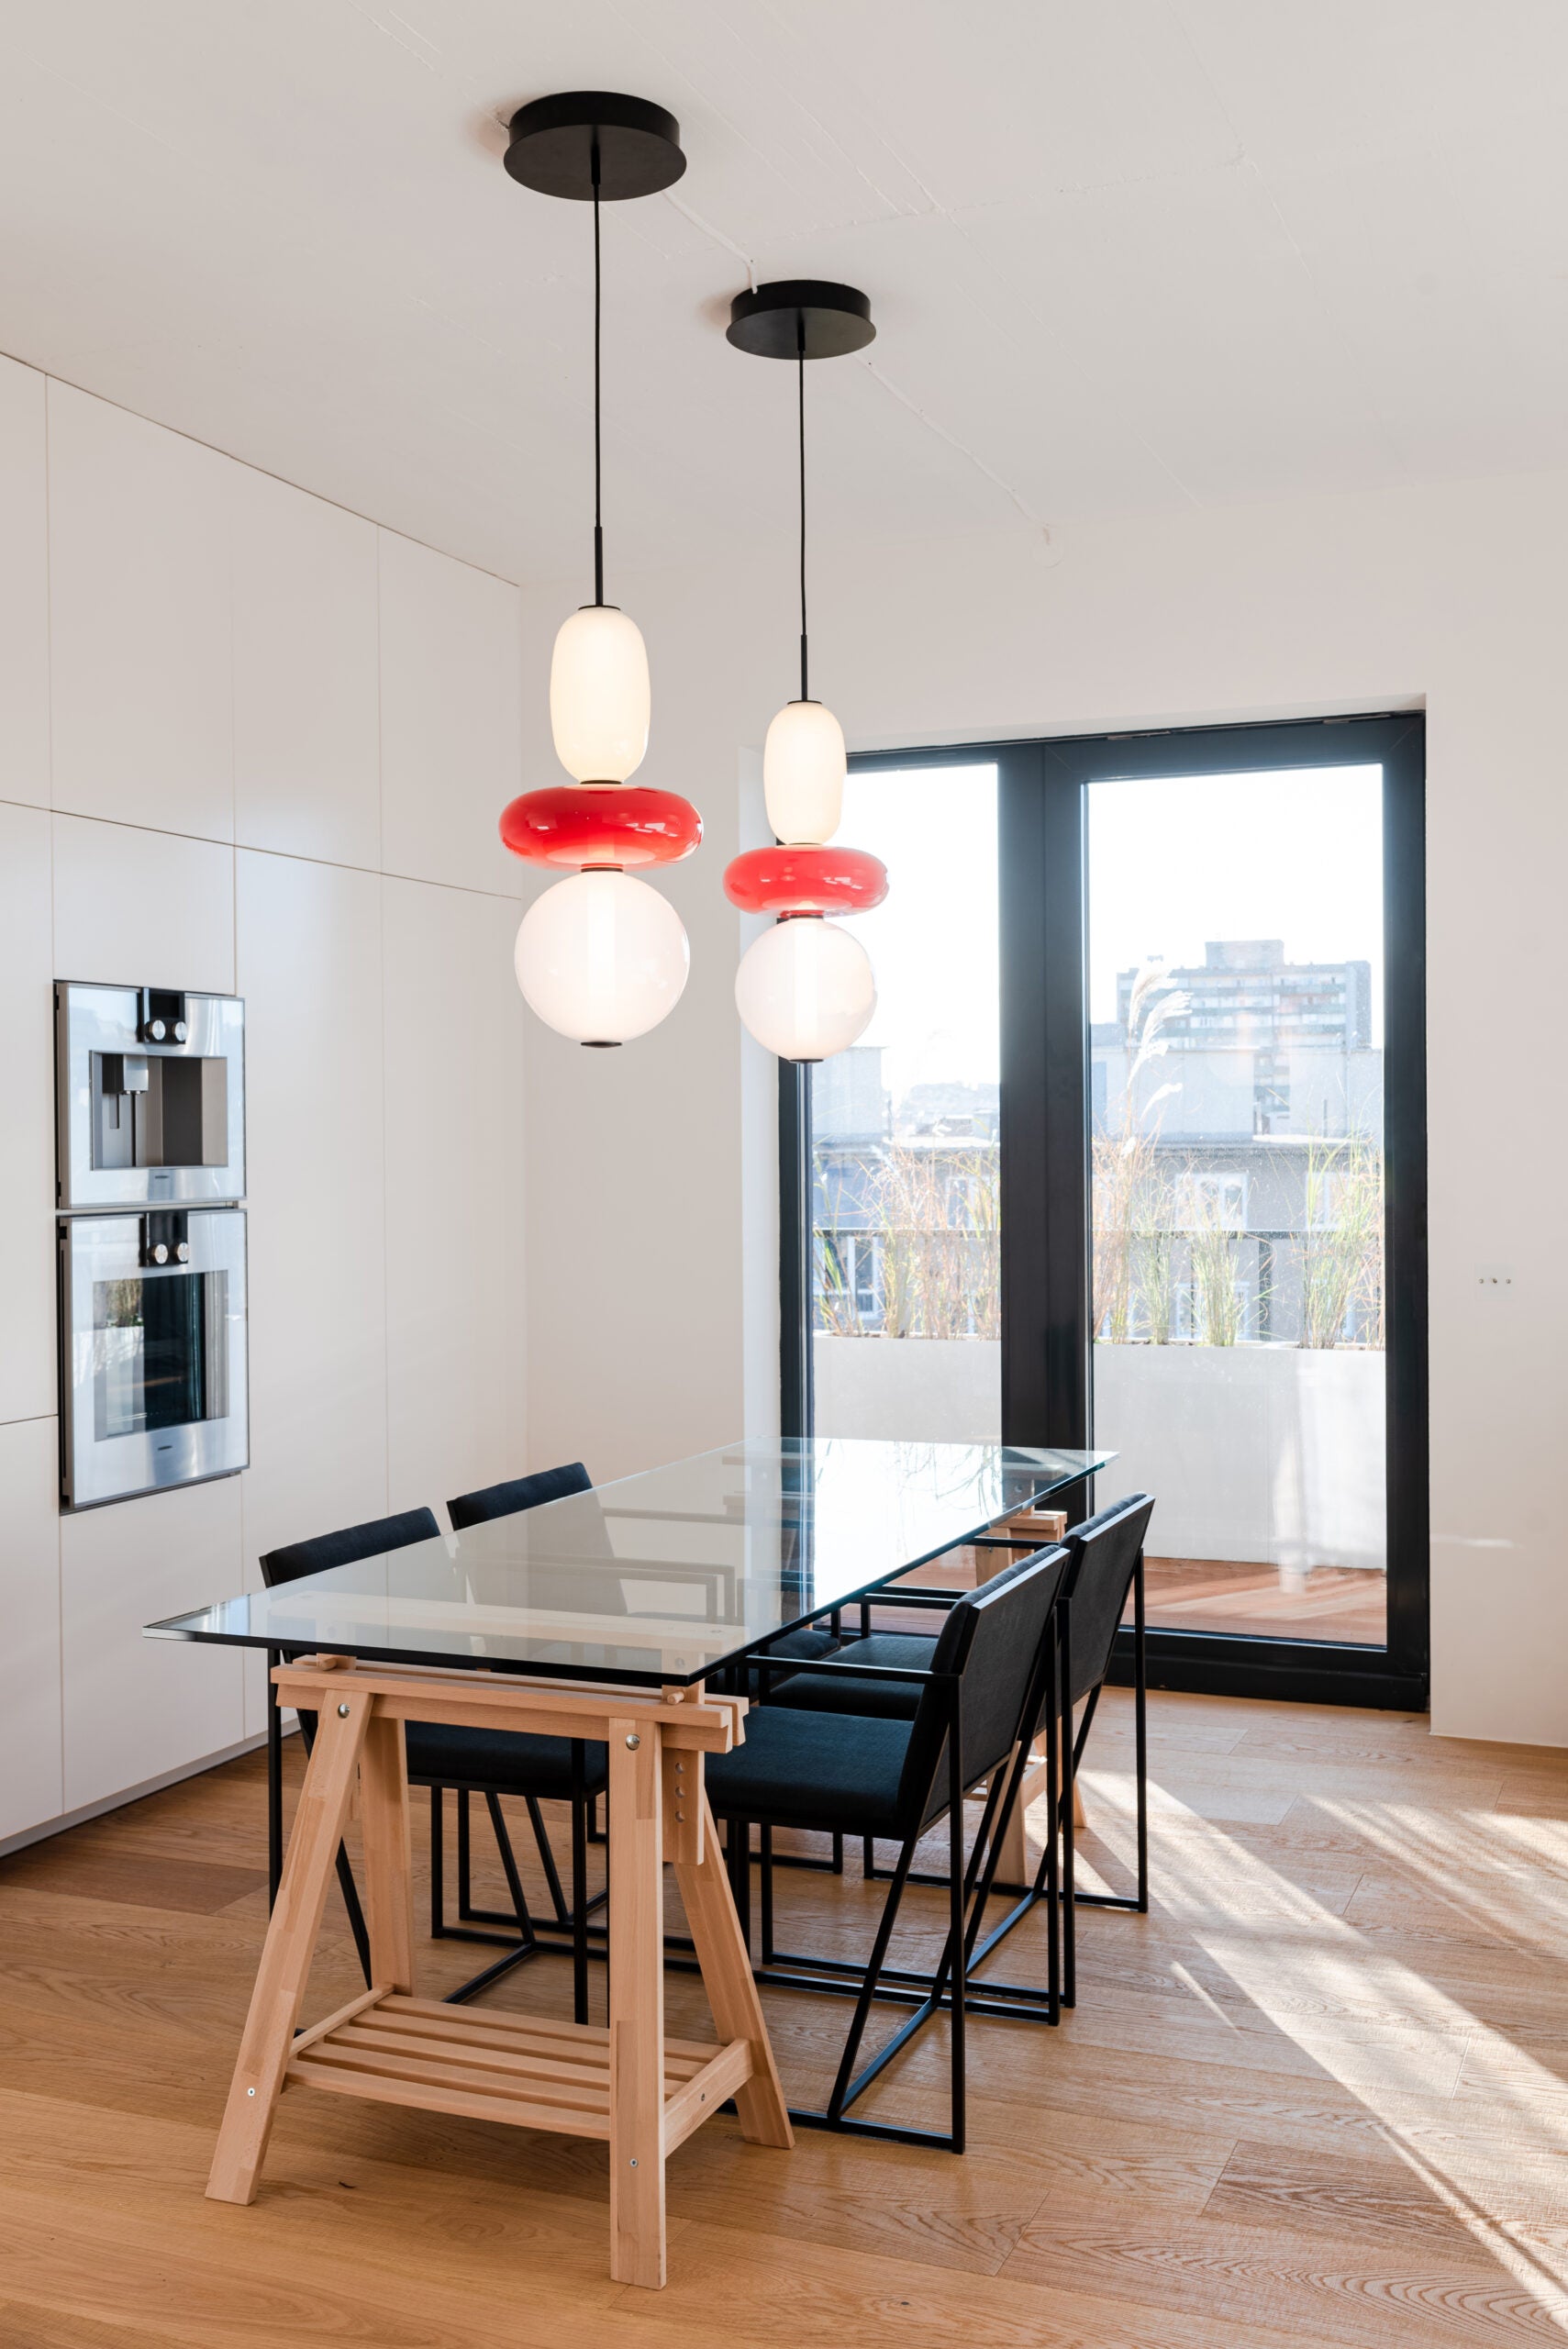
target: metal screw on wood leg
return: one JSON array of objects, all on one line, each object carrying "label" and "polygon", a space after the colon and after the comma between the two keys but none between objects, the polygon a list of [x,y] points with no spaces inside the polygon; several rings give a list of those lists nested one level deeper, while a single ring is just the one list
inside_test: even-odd
[{"label": "metal screw on wood leg", "polygon": [[340,1703],[337,1709],[339,1718],[347,1719],[350,1714],[350,1706],[346,1703]]},{"label": "metal screw on wood leg", "polygon": [[247,2094],[249,2098],[254,2098],[257,2092],[253,2086],[247,2088]]},{"label": "metal screw on wood leg", "polygon": [[634,1733],[627,1736],[624,1742],[628,1750],[637,1750],[640,1744],[640,1737]]},{"label": "metal screw on wood leg", "polygon": [[628,2165],[634,2168],[638,2166],[638,2158],[634,2156],[629,2158]]}]

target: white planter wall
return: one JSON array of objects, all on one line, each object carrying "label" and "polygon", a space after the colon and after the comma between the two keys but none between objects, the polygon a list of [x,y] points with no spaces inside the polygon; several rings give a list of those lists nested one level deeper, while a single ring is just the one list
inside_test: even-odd
[{"label": "white planter wall", "polygon": [[[0,1195],[9,1260],[0,1350],[0,1843],[229,1750],[262,1729],[260,1676],[235,1654],[145,1642],[142,1622],[240,1589],[263,1548],[525,1468],[521,1205],[523,1009],[509,966],[521,872],[495,844],[495,816],[520,786],[520,614],[517,590],[7,360],[0,360],[0,1016],[8,1042]],[[57,1512],[51,982],[59,977],[241,992],[248,1003],[251,1467],[243,1476],[61,1519]]]},{"label": "white planter wall", "polygon": [[1258,1562],[1298,1570],[1321,1565],[1385,1568],[1385,1362],[1383,1353],[1283,1347],[1100,1346],[1094,1351],[1095,1441],[1118,1455],[1099,1486],[1101,1497],[1140,1488],[1157,1497],[1151,1547],[1161,1556]]},{"label": "white planter wall", "polygon": [[815,1411],[817,1431],[825,1435],[934,1442],[996,1442],[1000,1438],[1000,1343],[995,1341],[858,1338],[817,1335],[814,1341]]}]

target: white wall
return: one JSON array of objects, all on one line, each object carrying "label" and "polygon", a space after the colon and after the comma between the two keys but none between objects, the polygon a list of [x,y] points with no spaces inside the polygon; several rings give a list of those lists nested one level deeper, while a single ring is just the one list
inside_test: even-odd
[{"label": "white wall", "polygon": [[[1568,1258],[1513,1236],[1549,1210],[1567,1135],[1568,1095],[1551,1066],[1568,824],[1562,674],[1568,631],[1568,479],[1538,477],[1069,526],[1051,545],[1021,520],[987,536],[821,551],[813,577],[813,676],[859,748],[1428,706],[1429,769],[1429,933],[1434,1727],[1454,1734],[1568,1743],[1568,1589],[1556,1477]],[[708,840],[669,885],[689,923],[695,967],[686,997],[663,1030],[620,1054],[586,1054],[550,1043],[529,1054],[528,1198],[536,1456],[587,1454],[599,1475],[727,1438],[775,1409],[773,1231],[755,1204],[774,1184],[771,1082],[740,1032],[729,996],[742,928],[720,894],[722,864],[761,821],[748,772],[771,712],[791,689],[790,562],[783,544],[765,560],[740,553],[710,575],[667,573],[617,581],[617,596],[644,627],[652,662],[655,730],[647,779],[687,791],[704,808]],[[526,750],[549,771],[542,694],[550,629],[580,596],[575,583],[527,597]],[[1511,1290],[1482,1285],[1481,1267],[1512,1265]]]},{"label": "white wall", "polygon": [[[260,1675],[233,1654],[146,1642],[142,1622],[239,1589],[268,1546],[517,1472],[526,1464],[521,1212],[523,1010],[509,966],[518,872],[495,843],[495,817],[519,786],[518,590],[9,361],[0,361],[0,1018],[8,1041],[0,1189],[7,1262],[0,1354],[0,1841],[235,1746],[262,1728]],[[61,1519],[57,1507],[51,983],[57,976],[239,992],[247,1000],[251,1467],[243,1476]]]}]

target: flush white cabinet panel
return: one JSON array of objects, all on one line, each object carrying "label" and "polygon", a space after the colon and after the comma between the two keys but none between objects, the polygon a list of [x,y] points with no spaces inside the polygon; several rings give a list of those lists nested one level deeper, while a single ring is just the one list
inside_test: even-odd
[{"label": "flush white cabinet panel", "polygon": [[53,820],[53,884],[55,977],[119,985],[153,985],[192,991],[234,993],[234,852],[227,845],[57,814]]},{"label": "flush white cabinet panel", "polygon": [[57,1422],[49,1417],[0,1426],[0,1620],[5,1631],[0,1646],[0,1841],[58,1816],[62,1808],[61,1638]]},{"label": "flush white cabinet panel", "polygon": [[60,1519],[64,1778],[63,1807],[71,1811],[239,1744],[244,1734],[240,1652],[145,1638],[142,1625],[232,1596],[240,1586],[240,1497],[239,1479],[230,1476]]},{"label": "flush white cabinet panel", "polygon": [[395,1511],[427,1502],[438,1510],[452,1494],[525,1471],[521,1241],[523,1008],[509,960],[518,916],[514,903],[390,879],[384,885],[389,1507]]},{"label": "flush white cabinet panel", "polygon": [[6,1235],[6,1274],[0,1312],[0,1422],[51,1415],[56,1407],[55,1332],[53,1088],[50,815],[42,808],[0,803],[0,1031],[6,1036],[5,1110],[0,1116],[0,1231]]},{"label": "flush white cabinet panel", "polygon": [[50,804],[50,751],[45,378],[9,359],[0,359],[0,799]]},{"label": "flush white cabinet panel", "polygon": [[[239,991],[247,998],[251,1463],[243,1483],[243,1586],[257,1586],[256,1558],[272,1546],[385,1513],[387,1453],[381,882],[376,874],[240,851],[237,874]],[[250,1731],[260,1731],[266,1716],[252,1703]],[[408,1102],[418,1088],[405,1077],[399,1095]]]},{"label": "flush white cabinet panel", "polygon": [[525,869],[500,845],[496,827],[504,806],[520,791],[520,600],[517,588],[384,530],[380,536],[383,866],[389,873],[516,896]]},{"label": "flush white cabinet panel", "polygon": [[230,525],[233,460],[55,381],[49,384],[50,583],[54,807],[73,812],[225,841],[233,839]]},{"label": "flush white cabinet panel", "polygon": [[246,466],[232,470],[233,518],[235,824],[238,841],[257,848],[374,870],[380,862],[377,532],[371,523]]}]

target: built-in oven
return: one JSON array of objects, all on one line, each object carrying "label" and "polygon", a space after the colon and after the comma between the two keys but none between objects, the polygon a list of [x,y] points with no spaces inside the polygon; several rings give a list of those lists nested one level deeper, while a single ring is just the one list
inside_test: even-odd
[{"label": "built-in oven", "polygon": [[239,998],[156,988],[60,983],[55,990],[58,1118],[58,1207],[61,1213],[234,1201],[245,1196],[244,1006]]},{"label": "built-in oven", "polygon": [[238,997],[152,987],[58,982],[55,990],[57,1080],[61,1492],[62,1507],[76,1510],[185,1483],[232,1474],[248,1464],[245,1167],[244,1005]]},{"label": "built-in oven", "polygon": [[61,1275],[62,1503],[77,1510],[172,1486],[234,1473],[248,1464],[245,1213],[238,1207],[62,1218],[59,1229]]}]

